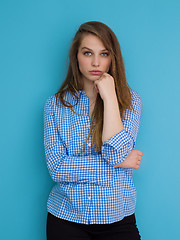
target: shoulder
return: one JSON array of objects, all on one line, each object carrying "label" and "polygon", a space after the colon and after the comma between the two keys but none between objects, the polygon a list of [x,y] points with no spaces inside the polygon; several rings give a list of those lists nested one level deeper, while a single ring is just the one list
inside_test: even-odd
[{"label": "shoulder", "polygon": [[46,99],[44,106],[44,111],[47,113],[52,113],[56,112],[58,108],[60,108],[62,104],[61,103],[59,99],[57,99],[58,101],[58,106],[56,103],[56,98],[55,94],[50,96]]},{"label": "shoulder", "polygon": [[140,108],[142,105],[142,99],[138,92],[134,90],[130,89],[130,91],[132,99],[132,103],[133,107],[139,106]]},{"label": "shoulder", "polygon": [[138,92],[132,89],[130,89],[130,92],[133,100],[138,100],[142,101],[141,97]]},{"label": "shoulder", "polygon": [[45,102],[45,106],[43,106],[47,109],[52,107],[55,103],[56,99],[55,95],[52,95],[48,97]]},{"label": "shoulder", "polygon": [[[56,98],[55,94],[54,94],[50,96],[46,99],[44,107],[44,111],[49,112],[58,112],[65,108],[63,104],[61,102],[59,98],[56,99]],[[68,102],[69,102],[73,101],[71,100],[72,98],[71,93],[70,95],[69,91],[67,91],[64,96],[64,100]]]}]

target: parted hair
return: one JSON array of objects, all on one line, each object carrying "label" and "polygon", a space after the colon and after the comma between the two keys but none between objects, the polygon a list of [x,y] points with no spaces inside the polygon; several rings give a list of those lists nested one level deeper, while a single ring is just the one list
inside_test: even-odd
[{"label": "parted hair", "polygon": [[[68,107],[76,114],[80,115],[74,111],[73,107],[77,105],[80,97],[78,91],[83,89],[83,82],[81,77],[81,73],[79,69],[77,56],[80,45],[84,36],[90,34],[97,36],[101,40],[105,47],[109,51],[111,58],[111,64],[108,72],[114,79],[116,93],[120,111],[121,117],[126,120],[124,116],[124,111],[127,109],[133,109],[132,103],[132,99],[129,86],[126,79],[125,70],[124,64],[119,42],[116,36],[112,30],[108,26],[101,22],[94,21],[90,21],[82,24],[79,28],[74,37],[70,48],[68,57],[69,63],[67,74],[65,79],[57,93],[55,94],[56,98],[56,103],[58,106],[58,101],[59,99],[63,106]],[[91,124],[87,139],[86,140],[84,146],[84,155],[89,149],[86,152],[85,150],[86,145],[92,133],[91,142],[91,147],[94,146],[97,152],[101,151],[102,142],[103,120],[104,105],[99,93],[98,92],[93,112],[91,118]],[[67,90],[77,99],[76,105],[72,105],[68,102],[64,100],[64,96]]]}]

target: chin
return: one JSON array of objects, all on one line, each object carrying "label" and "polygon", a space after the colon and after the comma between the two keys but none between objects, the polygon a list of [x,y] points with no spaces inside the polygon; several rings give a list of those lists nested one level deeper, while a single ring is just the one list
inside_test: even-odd
[{"label": "chin", "polygon": [[93,75],[95,76],[90,76],[89,79],[96,80],[100,78],[102,76],[100,75]]}]

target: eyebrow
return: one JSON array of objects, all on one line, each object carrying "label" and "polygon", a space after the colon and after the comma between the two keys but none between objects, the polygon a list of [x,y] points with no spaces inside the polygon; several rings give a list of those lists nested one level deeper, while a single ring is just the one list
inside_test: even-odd
[{"label": "eyebrow", "polygon": [[[91,51],[93,51],[93,50],[87,47],[82,47],[81,50],[83,49],[87,49]],[[103,50],[99,50],[102,51],[109,51],[106,49],[101,49]]]}]

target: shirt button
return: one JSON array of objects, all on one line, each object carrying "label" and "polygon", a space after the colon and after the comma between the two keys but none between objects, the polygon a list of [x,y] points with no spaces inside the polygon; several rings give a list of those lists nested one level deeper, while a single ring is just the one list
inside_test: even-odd
[{"label": "shirt button", "polygon": [[89,128],[90,126],[88,123],[87,127]]},{"label": "shirt button", "polygon": [[91,196],[89,196],[88,199],[91,200]]},{"label": "shirt button", "polygon": [[88,146],[91,146],[91,143],[87,143]]}]

